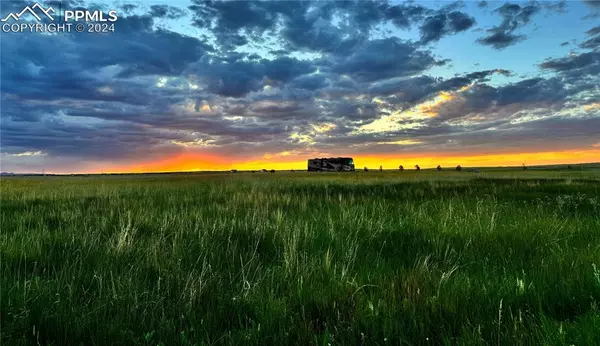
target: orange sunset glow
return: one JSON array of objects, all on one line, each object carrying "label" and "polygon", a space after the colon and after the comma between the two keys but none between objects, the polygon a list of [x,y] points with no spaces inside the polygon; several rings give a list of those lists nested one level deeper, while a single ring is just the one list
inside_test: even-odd
[{"label": "orange sunset glow", "polygon": [[[532,165],[547,165],[559,163],[572,164],[591,162],[597,162],[600,157],[600,149],[545,152],[517,153],[511,153],[487,155],[471,155],[426,153],[419,155],[406,154],[402,155],[373,155],[353,155],[357,170],[366,167],[373,169],[377,168],[381,165],[385,169],[397,169],[400,164],[410,170],[416,163],[422,168],[433,168],[439,165],[443,167],[452,167],[459,165],[466,167],[488,167]],[[305,170],[307,164],[306,160],[314,156],[301,157],[288,155],[267,159],[263,157],[252,160],[230,161],[226,158],[209,155],[188,153],[152,162],[147,162],[119,167],[109,167],[105,172],[121,173],[126,172],[138,173],[161,172],[194,171],[220,171],[233,169],[246,170],[274,169],[279,170]],[[345,153],[335,156],[353,156]]]}]

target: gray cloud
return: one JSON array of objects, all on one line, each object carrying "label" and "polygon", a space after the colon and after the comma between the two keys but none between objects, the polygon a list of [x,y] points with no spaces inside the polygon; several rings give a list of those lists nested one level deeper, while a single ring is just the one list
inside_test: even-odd
[{"label": "gray cloud", "polygon": [[593,28],[587,31],[586,30],[586,34],[591,36],[594,35],[600,34],[600,26],[597,26]]},{"label": "gray cloud", "polygon": [[573,54],[567,57],[547,60],[539,65],[541,68],[560,73],[566,78],[570,80],[587,76],[596,76],[600,75],[600,52],[596,51],[579,54]]},{"label": "gray cloud", "polygon": [[369,41],[359,47],[351,54],[336,61],[332,69],[333,72],[347,74],[358,80],[365,81],[375,81],[381,79],[409,76],[423,72],[439,63],[428,51],[419,50],[417,45],[402,41],[393,37],[391,38],[381,39]]},{"label": "gray cloud", "polygon": [[484,45],[489,45],[496,49],[502,49],[515,44],[526,39],[526,35],[515,34],[516,30],[528,24],[533,16],[540,11],[541,7],[537,3],[533,3],[523,6],[518,4],[506,3],[505,4],[493,11],[501,16],[502,20],[501,24],[492,28],[487,30],[488,35],[478,39],[478,42]]},{"label": "gray cloud", "polygon": [[579,45],[581,48],[588,49],[596,49],[600,47],[600,26],[595,26],[597,27],[592,28],[586,32],[587,36],[593,36],[587,40],[583,42]]},{"label": "gray cloud", "polygon": [[472,27],[475,23],[475,19],[467,14],[457,11],[453,11],[448,13],[440,13],[426,18],[420,28],[421,34],[421,42],[425,44],[439,40],[445,35],[458,33],[466,30]]},{"label": "gray cloud", "polygon": [[151,5],[149,14],[153,17],[162,18],[175,19],[180,18],[186,15],[186,11],[179,8],[167,5]]},{"label": "gray cloud", "polygon": [[583,0],[584,2],[585,3],[591,7],[596,8],[600,8],[600,2],[596,0]]}]

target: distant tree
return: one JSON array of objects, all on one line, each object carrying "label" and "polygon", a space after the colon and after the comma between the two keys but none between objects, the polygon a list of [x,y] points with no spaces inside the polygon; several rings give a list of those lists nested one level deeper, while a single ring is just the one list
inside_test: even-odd
[{"label": "distant tree", "polygon": [[437,168],[438,171],[442,171],[442,169],[440,165],[438,165]]},{"label": "distant tree", "polygon": [[400,165],[399,167],[399,171],[402,171],[400,172],[404,171],[404,169],[403,165]]},{"label": "distant tree", "polygon": [[461,165],[457,165],[456,170],[457,171],[461,171],[462,169]]},{"label": "distant tree", "polygon": [[368,172],[368,168],[366,167],[364,167],[364,171],[367,172]]},{"label": "distant tree", "polygon": [[572,169],[572,166],[570,165],[569,164],[567,168],[569,169]]},{"label": "distant tree", "polygon": [[383,169],[381,165],[380,165],[379,169],[381,173],[383,170]]},{"label": "distant tree", "polygon": [[420,171],[420,169],[419,165],[415,165],[415,169],[418,171]]},{"label": "distant tree", "polygon": [[276,170],[272,169],[271,168],[270,173],[275,173],[275,171]]}]

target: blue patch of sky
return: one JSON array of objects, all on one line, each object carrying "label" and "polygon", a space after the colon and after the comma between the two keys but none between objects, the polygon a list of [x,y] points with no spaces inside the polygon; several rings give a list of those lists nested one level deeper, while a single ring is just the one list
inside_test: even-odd
[{"label": "blue patch of sky", "polygon": [[431,49],[435,54],[452,60],[451,69],[444,66],[433,68],[430,72],[436,76],[449,77],[455,74],[462,74],[480,70],[503,69],[510,70],[515,74],[511,77],[495,76],[492,81],[501,84],[537,76],[541,72],[537,66],[545,59],[564,57],[573,49],[573,45],[561,46],[562,42],[574,40],[581,42],[585,37],[585,32],[592,26],[591,22],[580,19],[590,11],[582,2],[568,2],[566,13],[557,13],[545,9],[536,14],[528,24],[518,29],[513,33],[527,36],[526,40],[499,50],[477,43],[477,39],[487,35],[484,31],[500,24],[502,20],[498,13],[492,12],[505,2],[489,2],[488,8],[478,8],[476,2],[468,2],[464,10],[476,18],[477,22],[475,26],[469,30],[455,35],[443,37],[440,41],[431,45]]}]

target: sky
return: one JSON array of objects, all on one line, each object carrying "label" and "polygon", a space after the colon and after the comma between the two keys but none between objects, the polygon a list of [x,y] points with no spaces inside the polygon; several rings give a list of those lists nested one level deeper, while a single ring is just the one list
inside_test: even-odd
[{"label": "sky", "polygon": [[[119,14],[112,33],[0,33],[0,113],[0,170],[4,172],[88,173],[252,169],[306,169],[306,160],[313,157],[352,156],[358,168],[411,166],[494,166],[600,162],[600,1],[440,1],[408,2],[386,1],[162,1],[48,1],[40,3],[62,11],[70,9],[115,10]],[[2,18],[33,3],[24,1],[0,1]]]}]

